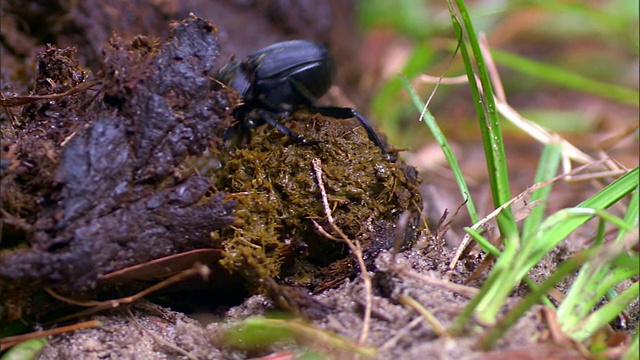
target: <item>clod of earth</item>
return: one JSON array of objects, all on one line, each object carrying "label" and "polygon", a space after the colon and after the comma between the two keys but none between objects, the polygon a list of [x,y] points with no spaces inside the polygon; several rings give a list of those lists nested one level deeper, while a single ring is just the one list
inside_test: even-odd
[{"label": "clod of earth", "polygon": [[[187,157],[200,155],[231,124],[230,109],[238,97],[232,91],[212,91],[210,77],[219,48],[213,26],[206,21],[194,17],[175,25],[167,42],[162,45],[142,36],[126,39],[114,36],[105,47],[101,73],[94,75],[102,83],[99,92],[87,91],[58,100],[34,102],[15,117],[20,120],[13,127],[4,122],[2,127],[3,159],[2,179],[3,233],[13,236],[9,243],[21,243],[20,248],[4,250],[0,262],[0,285],[2,297],[17,299],[45,286],[53,286],[60,290],[75,291],[92,289],[104,273],[160,257],[211,245],[210,232],[233,222],[234,201],[225,201],[223,193],[213,193],[209,180],[184,165]],[[51,47],[39,58],[39,77],[36,81],[35,95],[63,92],[85,80],[89,71],[80,68],[71,51]],[[21,304],[1,308],[0,318],[19,317]]]}]

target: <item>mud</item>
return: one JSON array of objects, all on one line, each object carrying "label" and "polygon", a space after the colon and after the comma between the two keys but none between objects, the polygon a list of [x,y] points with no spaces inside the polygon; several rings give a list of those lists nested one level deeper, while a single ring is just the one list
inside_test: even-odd
[{"label": "mud", "polygon": [[[85,290],[93,287],[100,276],[117,269],[210,244],[210,232],[232,222],[234,201],[224,201],[224,194],[214,192],[208,179],[183,166],[186,157],[200,154],[229,126],[232,103],[238,101],[233,93],[212,91],[210,77],[218,47],[213,26],[204,20],[192,18],[174,26],[168,41],[163,46],[143,36],[126,39],[114,36],[106,47],[99,92],[89,91],[57,101],[34,102],[24,108],[17,124],[3,127],[3,159],[8,165],[2,173],[3,211],[22,228],[3,221],[3,234],[23,235],[30,248],[3,253],[0,269],[3,286],[30,292],[42,286],[55,286],[61,289]],[[51,48],[40,58],[35,94],[40,95],[67,90],[84,80],[89,71],[68,65],[78,65],[70,59],[71,51]],[[19,243],[18,239],[7,239],[12,243]]]}]

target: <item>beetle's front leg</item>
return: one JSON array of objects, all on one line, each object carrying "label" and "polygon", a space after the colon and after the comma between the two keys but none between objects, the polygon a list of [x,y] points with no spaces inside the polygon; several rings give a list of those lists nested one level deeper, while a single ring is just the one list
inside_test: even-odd
[{"label": "beetle's front leg", "polygon": [[291,114],[288,112],[283,112],[276,114],[272,112],[265,110],[257,110],[258,115],[267,123],[275,128],[281,133],[292,138],[297,142],[306,145],[315,145],[320,144],[325,142],[321,141],[314,141],[308,140],[302,135],[290,129],[278,121],[278,118],[286,118]]},{"label": "beetle's front leg", "polygon": [[391,158],[386,149],[384,143],[380,139],[369,122],[353,108],[326,106],[312,108],[322,115],[340,119],[344,119],[357,118],[366,131],[370,140],[374,142],[379,147],[386,158],[391,161]]}]

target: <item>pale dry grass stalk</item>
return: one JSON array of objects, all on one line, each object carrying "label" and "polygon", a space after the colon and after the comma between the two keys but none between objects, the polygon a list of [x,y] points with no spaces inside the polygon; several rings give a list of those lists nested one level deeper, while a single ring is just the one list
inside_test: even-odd
[{"label": "pale dry grass stalk", "polygon": [[[339,237],[339,239],[347,245],[357,261],[361,271],[361,277],[363,281],[365,290],[365,307],[363,324],[359,340],[360,343],[364,343],[368,337],[370,325],[372,308],[372,288],[371,279],[369,275],[363,258],[362,249],[359,242],[350,240],[335,224],[322,178],[322,165],[321,160],[313,157],[312,162],[313,168],[321,195],[323,205],[327,220],[333,230]],[[330,235],[316,223],[316,227],[320,229],[323,234],[332,240],[336,240],[336,237]]]}]

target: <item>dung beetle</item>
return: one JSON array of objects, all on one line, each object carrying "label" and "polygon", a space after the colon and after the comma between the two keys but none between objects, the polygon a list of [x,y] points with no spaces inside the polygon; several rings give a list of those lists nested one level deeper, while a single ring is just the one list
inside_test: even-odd
[{"label": "dung beetle", "polygon": [[334,62],[325,46],[309,40],[293,40],[273,44],[249,55],[243,61],[233,60],[220,69],[216,79],[220,82],[238,91],[243,99],[243,105],[236,111],[236,117],[242,121],[237,125],[247,131],[266,122],[282,133],[301,143],[314,144],[319,142],[308,140],[279,122],[278,119],[286,117],[298,108],[303,107],[323,115],[339,119],[357,118],[366,131],[369,137],[381,150],[386,157],[390,158],[382,142],[366,119],[352,108],[329,106],[316,106],[315,101],[329,90],[333,83],[335,72]]}]

